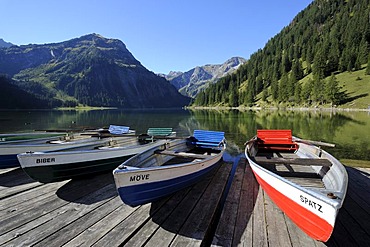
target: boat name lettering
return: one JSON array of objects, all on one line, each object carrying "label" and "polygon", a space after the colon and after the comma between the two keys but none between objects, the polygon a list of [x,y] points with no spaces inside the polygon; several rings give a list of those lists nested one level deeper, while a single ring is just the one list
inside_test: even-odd
[{"label": "boat name lettering", "polygon": [[140,175],[135,175],[130,177],[130,182],[135,181],[148,180],[149,178],[149,174],[144,174]]},{"label": "boat name lettering", "polygon": [[55,162],[55,158],[39,158],[41,159],[36,159],[36,163],[50,163]]},{"label": "boat name lettering", "polygon": [[317,210],[322,213],[324,212],[320,209],[322,209],[322,206],[319,204],[301,195],[300,194],[300,198],[301,202],[305,203],[307,206],[307,204],[311,207]]}]

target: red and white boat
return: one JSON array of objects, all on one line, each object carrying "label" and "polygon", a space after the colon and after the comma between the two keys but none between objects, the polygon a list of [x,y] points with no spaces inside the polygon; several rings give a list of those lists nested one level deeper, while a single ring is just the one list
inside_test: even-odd
[{"label": "red and white boat", "polygon": [[325,242],[329,239],[333,231],[337,214],[343,203],[346,194],[348,181],[348,176],[345,168],[338,160],[328,153],[320,148],[323,146],[328,146],[333,144],[303,140],[292,136],[291,130],[257,130],[257,135],[246,143],[245,155],[251,167],[258,182],[263,189],[280,209],[300,228],[311,237],[317,240]]}]

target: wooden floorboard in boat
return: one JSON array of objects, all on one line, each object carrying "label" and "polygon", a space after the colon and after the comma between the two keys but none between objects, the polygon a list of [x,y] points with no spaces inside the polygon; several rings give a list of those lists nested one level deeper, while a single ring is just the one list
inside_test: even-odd
[{"label": "wooden floorboard in boat", "polygon": [[[48,184],[42,184],[31,180],[19,169],[7,169],[0,173],[5,182],[0,181],[0,233],[0,246],[163,246],[296,246],[367,246],[370,240],[370,169],[358,169],[347,167],[349,182],[347,196],[339,213],[333,234],[326,244],[313,240],[300,230],[271,200],[258,184],[246,159],[241,159],[238,165],[219,220],[215,216],[218,210],[220,199],[226,187],[232,164],[223,161],[215,172],[197,184],[156,202],[136,207],[131,207],[123,204],[116,192],[112,174],[108,173],[85,179],[71,180]],[[309,186],[313,183],[313,179],[299,178],[299,183],[305,183]],[[296,180],[297,178],[288,177],[287,179]]]},{"label": "wooden floorboard in boat", "polygon": [[[325,187],[321,179],[314,170],[310,166],[292,165],[285,165],[263,164],[262,166],[267,169],[272,171],[277,174],[294,183],[308,188],[313,188],[324,189]],[[288,159],[293,159],[299,157],[293,153],[281,153],[273,155],[281,157]]]}]

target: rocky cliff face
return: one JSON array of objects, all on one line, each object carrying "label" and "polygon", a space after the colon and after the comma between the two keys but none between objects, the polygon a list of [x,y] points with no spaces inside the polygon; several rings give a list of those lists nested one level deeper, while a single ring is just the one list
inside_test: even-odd
[{"label": "rocky cliff face", "polygon": [[178,93],[176,89],[166,80],[143,67],[134,57],[120,40],[114,39],[108,39],[96,34],[91,34],[82,37],[59,43],[40,45],[13,46],[5,49],[0,49],[0,73],[10,75],[17,85],[29,92],[42,97],[45,93],[69,104],[73,102],[94,106],[112,106],[128,108],[180,107],[188,104],[190,99]]},{"label": "rocky cliff face", "polygon": [[173,85],[184,95],[191,97],[196,97],[197,93],[207,87],[209,83],[214,83],[220,78],[228,74],[233,72],[242,64],[247,61],[243,58],[239,57],[233,57],[222,64],[214,65],[209,65],[199,66],[188,71],[183,73],[181,72],[171,72],[167,75],[165,75],[166,79],[170,81],[172,85]]}]

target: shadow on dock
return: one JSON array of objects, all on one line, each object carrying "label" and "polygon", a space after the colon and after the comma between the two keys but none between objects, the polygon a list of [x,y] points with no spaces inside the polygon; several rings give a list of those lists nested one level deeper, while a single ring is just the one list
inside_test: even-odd
[{"label": "shadow on dock", "polygon": [[36,182],[32,179],[19,167],[20,168],[11,169],[8,171],[0,174],[0,186],[7,187],[14,187],[31,183]]},{"label": "shadow on dock", "polygon": [[[83,204],[88,205],[103,201],[107,199],[112,198],[117,196],[116,188],[114,182],[112,172],[107,172],[87,178],[72,179],[58,189],[57,188],[56,194],[59,198],[65,201]],[[87,197],[85,196],[91,193],[99,190],[103,191],[101,193],[97,193],[95,197]]]},{"label": "shadow on dock", "polygon": [[367,246],[370,242],[370,178],[370,173],[350,167],[346,167],[349,180],[346,198],[345,199],[343,205],[338,214],[334,230],[330,239],[326,244],[328,246],[349,246],[353,245],[362,246]]}]

